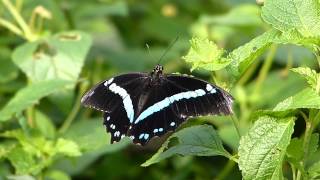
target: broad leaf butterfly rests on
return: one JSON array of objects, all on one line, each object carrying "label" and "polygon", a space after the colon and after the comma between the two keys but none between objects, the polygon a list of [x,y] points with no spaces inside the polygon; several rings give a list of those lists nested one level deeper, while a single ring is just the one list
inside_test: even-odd
[{"label": "broad leaf butterfly rests on", "polygon": [[232,113],[232,105],[233,99],[231,95],[222,89],[205,81],[192,77],[184,75],[168,74],[163,74],[163,67],[157,64],[151,73],[130,73],[117,76],[101,82],[86,93],[82,98],[81,103],[86,106],[102,111],[104,114],[104,124],[108,132],[111,132],[111,143],[119,141],[126,136],[130,137],[135,144],[145,145],[153,136],[161,136],[170,131],[174,131],[183,122],[191,117],[209,115],[228,115]]}]

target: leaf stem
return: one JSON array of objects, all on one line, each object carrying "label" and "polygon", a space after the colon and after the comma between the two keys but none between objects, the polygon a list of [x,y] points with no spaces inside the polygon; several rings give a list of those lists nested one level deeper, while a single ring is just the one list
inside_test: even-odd
[{"label": "leaf stem", "polygon": [[241,135],[240,126],[238,118],[234,115],[232,115],[230,116],[232,120],[236,130],[239,137],[240,139]]},{"label": "leaf stem", "polygon": [[23,32],[16,26],[10,22],[2,18],[0,18],[0,25],[6,28],[17,35],[23,37]]},{"label": "leaf stem", "polygon": [[81,98],[88,85],[88,83],[84,82],[80,84],[79,92],[76,98],[76,100],[74,105],[71,111],[68,115],[66,119],[58,131],[61,134],[65,133],[66,131],[70,126],[74,120],[80,109],[81,102]]}]

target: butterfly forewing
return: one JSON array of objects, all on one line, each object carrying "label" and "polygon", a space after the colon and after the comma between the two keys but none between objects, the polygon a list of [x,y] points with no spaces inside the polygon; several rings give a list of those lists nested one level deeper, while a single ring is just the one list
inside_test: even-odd
[{"label": "butterfly forewing", "polygon": [[138,104],[134,104],[140,96],[140,92],[141,92],[146,79],[147,79],[147,75],[142,73],[131,73],[114,77],[99,83],[99,84],[87,92],[83,97],[81,101],[85,106],[88,106],[104,112],[104,124],[108,132],[112,133],[111,134],[111,143],[118,141],[126,135],[130,126],[130,121],[133,121],[135,111],[134,107]]}]

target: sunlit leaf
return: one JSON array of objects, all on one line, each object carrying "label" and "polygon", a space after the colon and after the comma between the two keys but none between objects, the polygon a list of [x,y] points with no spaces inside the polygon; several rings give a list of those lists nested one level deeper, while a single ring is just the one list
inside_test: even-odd
[{"label": "sunlit leaf", "polygon": [[249,131],[247,135],[243,136],[240,141],[239,152],[239,167],[242,172],[243,178],[252,180],[255,179],[272,179],[276,180],[283,179],[282,166],[286,153],[286,149],[290,142],[291,136],[293,132],[294,122],[294,118],[288,118],[278,119],[265,116],[257,120]]},{"label": "sunlit leaf", "polygon": [[285,0],[266,0],[262,9],[262,17],[267,23],[271,24],[274,28],[278,29],[283,32],[289,31],[290,30],[295,29],[304,37],[320,37],[320,13],[319,15],[320,7],[320,2],[316,0],[293,0],[289,1]]},{"label": "sunlit leaf", "polygon": [[249,42],[241,46],[234,50],[228,55],[228,59],[232,60],[231,64],[227,67],[229,67],[232,74],[236,77],[238,77],[247,70],[247,69],[266,49],[266,48],[270,46],[276,36],[277,37],[280,33],[276,30],[269,30],[263,34],[253,39]]},{"label": "sunlit leaf", "polygon": [[224,51],[217,46],[214,42],[210,41],[207,39],[194,38],[189,42],[191,43],[191,47],[187,55],[184,57],[185,61],[192,64],[192,70],[196,69],[201,68],[211,71],[214,71],[219,70],[227,66],[230,62],[230,60],[223,57],[223,55]]},{"label": "sunlit leaf", "polygon": [[84,63],[85,57],[91,45],[91,39],[89,35],[82,32],[75,31],[73,32],[63,32],[48,38],[48,39],[41,40],[34,42],[28,42],[18,47],[14,52],[12,56],[13,60],[18,67],[23,71],[32,82],[37,82],[52,79],[60,79],[72,81],[76,81],[80,73],[82,67]]}]

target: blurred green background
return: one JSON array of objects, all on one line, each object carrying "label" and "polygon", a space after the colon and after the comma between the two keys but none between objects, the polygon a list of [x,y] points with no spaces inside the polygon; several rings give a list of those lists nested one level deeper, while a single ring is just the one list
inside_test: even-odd
[{"label": "blurred green background", "polygon": [[[67,157],[59,154],[39,171],[29,170],[21,171],[30,175],[20,176],[12,175],[15,171],[8,161],[0,156],[0,179],[13,178],[32,178],[30,174],[41,179],[192,179],[241,179],[241,174],[236,164],[223,157],[187,157],[175,156],[147,168],[139,166],[155,153],[161,142],[155,142],[145,148],[132,145],[127,141],[122,141],[117,144],[109,145],[109,138],[102,125],[102,114],[79,106],[79,98],[85,90],[100,81],[122,73],[137,71],[150,72],[169,45],[176,37],[180,38],[169,51],[162,62],[166,73],[187,73],[218,84],[230,90],[236,100],[235,111],[242,124],[244,130],[248,128],[252,112],[262,108],[266,109],[274,107],[278,102],[299,91],[305,86],[305,82],[296,75],[287,71],[290,67],[306,65],[313,68],[315,64],[312,53],[305,48],[291,45],[284,45],[278,46],[267,76],[263,78],[257,94],[255,85],[264,60],[267,55],[263,55],[260,59],[253,64],[252,72],[238,83],[231,85],[230,75],[223,70],[214,73],[202,70],[190,71],[191,66],[181,58],[187,54],[190,45],[189,40],[193,37],[203,37],[212,40],[220,47],[229,52],[266,31],[268,27],[260,18],[260,5],[252,0],[154,0],[150,1],[146,0],[93,0],[89,1],[69,0],[14,0],[23,18],[28,22],[37,7],[41,7],[37,15],[43,17],[37,24],[39,29],[37,36],[46,37],[61,32],[76,30],[88,34],[92,39],[92,44],[85,42],[81,45],[90,47],[78,82],[83,85],[77,85],[75,89],[60,91],[41,101],[35,113],[38,121],[50,123],[42,126],[38,125],[39,131],[49,139],[54,139],[58,136],[70,139],[77,143],[83,155],[75,157]],[[4,106],[14,95],[17,91],[29,83],[30,78],[26,77],[11,60],[14,49],[27,41],[22,37],[17,35],[0,26],[0,108]],[[189,124],[211,123],[216,127],[227,149],[232,153],[238,146],[238,139],[230,118],[220,117],[204,117],[190,120]],[[14,18],[2,3],[0,3],[0,17],[14,23]],[[23,122],[11,121],[0,125],[1,132],[19,127]],[[72,64],[65,64],[66,71],[74,68]],[[2,146],[6,146],[7,140],[1,137]],[[83,51],[76,44],[73,51]],[[64,124],[65,119],[72,119],[69,125]],[[150,48],[150,55],[146,47],[147,43]],[[302,133],[297,130],[296,134]],[[299,120],[297,124],[299,130]]]}]

